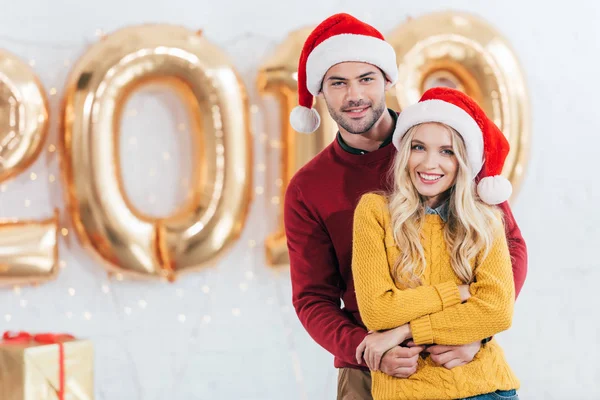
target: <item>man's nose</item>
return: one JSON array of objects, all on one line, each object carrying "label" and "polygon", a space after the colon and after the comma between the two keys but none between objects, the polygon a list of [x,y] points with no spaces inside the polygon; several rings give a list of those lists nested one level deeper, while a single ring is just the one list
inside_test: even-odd
[{"label": "man's nose", "polygon": [[357,83],[349,83],[347,86],[347,94],[346,96],[348,101],[357,101],[362,99],[363,97],[363,88]]}]

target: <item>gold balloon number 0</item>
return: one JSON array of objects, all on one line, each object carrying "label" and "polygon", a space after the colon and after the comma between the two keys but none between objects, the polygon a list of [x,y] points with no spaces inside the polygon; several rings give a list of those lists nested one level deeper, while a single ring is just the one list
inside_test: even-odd
[{"label": "gold balloon number 0", "polygon": [[[13,54],[0,49],[0,184],[19,175],[34,162],[39,155],[44,143],[48,127],[48,104],[43,87],[30,67]],[[24,220],[18,221],[10,219],[0,220],[0,284],[17,285],[52,280],[58,273],[57,261],[58,215],[56,211],[53,216],[42,220]]]},{"label": "gold balloon number 0", "polygon": [[[101,257],[109,271],[136,277],[174,280],[178,275],[196,270],[217,259],[238,238],[246,218],[251,192],[252,151],[247,99],[243,85],[223,52],[212,45],[199,33],[168,25],[145,25],[121,29],[97,43],[80,59],[70,75],[66,89],[61,149],[69,212],[83,244]],[[126,101],[140,86],[150,83],[166,84],[178,94],[187,108],[191,122],[194,164],[190,200],[168,217],[158,219],[144,216],[133,207],[124,192],[118,153],[118,121]]]}]

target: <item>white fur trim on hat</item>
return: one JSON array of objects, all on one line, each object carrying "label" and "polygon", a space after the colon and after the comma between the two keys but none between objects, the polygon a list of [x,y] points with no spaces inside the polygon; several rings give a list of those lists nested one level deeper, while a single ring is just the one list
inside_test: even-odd
[{"label": "white fur trim on hat", "polygon": [[313,108],[309,108],[302,106],[295,106],[290,115],[290,123],[295,131],[302,133],[312,133],[317,130],[320,125],[320,117],[317,111]]},{"label": "white fur trim on hat", "polygon": [[370,36],[355,34],[340,34],[331,37],[325,40],[318,45],[311,51],[306,63],[307,88],[313,96],[317,96],[320,91],[323,79],[326,73],[332,66],[344,62],[365,62],[376,66],[383,70],[389,80],[395,85],[398,78],[398,70],[394,48],[384,40]]},{"label": "white fur trim on hat", "polygon": [[465,111],[461,108],[451,103],[440,100],[433,99],[419,102],[407,107],[399,114],[395,129],[393,136],[393,144],[399,150],[401,139],[411,127],[422,123],[431,122],[438,122],[450,126],[460,134],[464,141],[467,153],[467,157],[472,171],[472,177],[475,178],[480,171],[483,165],[483,153],[484,149],[483,134],[476,121]]},{"label": "white fur trim on hat", "polygon": [[512,193],[512,185],[505,177],[498,175],[497,176],[487,177],[481,179],[477,186],[477,192],[482,201],[488,204],[493,205],[500,204],[509,199]]}]

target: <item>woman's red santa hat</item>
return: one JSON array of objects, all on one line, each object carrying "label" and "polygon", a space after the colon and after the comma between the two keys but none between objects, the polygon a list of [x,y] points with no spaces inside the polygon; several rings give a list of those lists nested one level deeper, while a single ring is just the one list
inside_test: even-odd
[{"label": "woman's red santa hat", "polygon": [[290,123],[295,130],[302,133],[312,133],[320,126],[320,118],[318,112],[313,109],[313,97],[320,93],[324,76],[331,67],[342,62],[362,62],[374,65],[380,68],[392,84],[396,83],[398,76],[398,71],[395,51],[378,30],[348,14],[340,13],[329,17],[315,28],[306,40],[300,57],[298,71],[298,85],[299,105],[293,109],[290,115]]},{"label": "woman's red santa hat", "polygon": [[462,137],[466,147],[468,162],[477,183],[477,192],[482,201],[488,204],[499,204],[509,199],[512,193],[512,184],[501,175],[505,160],[511,147],[504,135],[473,99],[460,91],[448,88],[436,87],[425,92],[419,102],[404,109],[399,115],[393,136],[393,143],[396,148],[400,148],[400,141],[410,128],[421,123],[434,122],[442,123],[455,129]]}]

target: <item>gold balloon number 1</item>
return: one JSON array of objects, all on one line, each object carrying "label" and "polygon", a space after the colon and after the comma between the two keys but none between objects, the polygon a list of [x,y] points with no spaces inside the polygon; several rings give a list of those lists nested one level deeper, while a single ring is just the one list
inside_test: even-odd
[{"label": "gold balloon number 1", "polygon": [[[19,175],[34,162],[39,155],[47,135],[48,123],[48,105],[44,90],[33,71],[16,56],[0,49],[0,183],[5,182]],[[4,284],[17,285],[35,282],[43,282],[54,278],[58,273],[57,260],[58,215],[55,211],[54,216],[41,220],[16,221],[11,219],[0,220],[0,285]]]},{"label": "gold balloon number 1", "polygon": [[[304,41],[313,28],[304,28],[291,33],[284,42],[279,45],[273,55],[260,69],[257,80],[258,91],[265,96],[273,96],[279,104],[279,114],[282,148],[279,173],[282,181],[280,198],[283,199],[288,185],[295,172],[308,162],[334,139],[337,131],[337,126],[330,116],[323,99],[317,98],[315,106],[322,119],[319,128],[313,133],[309,135],[297,133],[288,122],[290,113],[298,103],[297,88],[297,72],[298,62]],[[281,201],[279,213],[277,230],[266,238],[265,245],[267,263],[271,265],[288,264],[288,256],[286,239],[283,222],[283,201]]]}]

